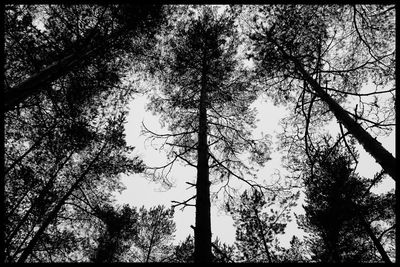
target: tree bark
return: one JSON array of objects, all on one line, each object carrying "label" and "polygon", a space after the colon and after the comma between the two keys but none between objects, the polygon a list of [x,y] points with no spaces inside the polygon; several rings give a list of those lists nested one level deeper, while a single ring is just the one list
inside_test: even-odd
[{"label": "tree bark", "polygon": [[282,53],[286,60],[294,64],[296,68],[312,88],[315,94],[321,98],[328,106],[329,108],[334,114],[337,120],[343,124],[347,129],[358,141],[368,153],[372,155],[381,166],[395,181],[397,180],[396,167],[396,160],[391,153],[387,151],[384,147],[354,120],[329,94],[325,92],[315,79],[307,72],[297,58],[289,55],[272,37],[270,33],[267,34],[268,39],[274,43]]},{"label": "tree bark", "polygon": [[61,209],[67,200],[71,195],[78,187],[81,182],[85,179],[91,168],[94,162],[96,162],[99,157],[103,152],[104,148],[106,147],[107,141],[96,155],[94,159],[93,159],[85,170],[60,200],[44,221],[39,229],[35,234],[19,258],[17,262],[20,263],[24,263],[33,250],[39,240],[41,236],[53,220],[57,217],[58,213]]},{"label": "tree bark", "polygon": [[199,111],[199,121],[198,144],[198,157],[197,172],[196,195],[195,242],[195,246],[194,259],[195,263],[210,263],[212,259],[211,248],[211,229],[210,206],[210,192],[208,155],[207,132],[207,81],[206,77],[207,73],[206,56],[205,51],[203,57],[201,84]]}]

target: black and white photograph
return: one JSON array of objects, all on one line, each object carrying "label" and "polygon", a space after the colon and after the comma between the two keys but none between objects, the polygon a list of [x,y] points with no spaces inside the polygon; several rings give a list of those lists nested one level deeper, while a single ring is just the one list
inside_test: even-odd
[{"label": "black and white photograph", "polygon": [[3,3],[3,134],[3,176],[2,263],[227,263],[327,263],[396,263],[396,183],[399,179],[396,156],[396,5],[388,3],[301,4],[297,3],[221,4],[193,4],[135,3]]}]

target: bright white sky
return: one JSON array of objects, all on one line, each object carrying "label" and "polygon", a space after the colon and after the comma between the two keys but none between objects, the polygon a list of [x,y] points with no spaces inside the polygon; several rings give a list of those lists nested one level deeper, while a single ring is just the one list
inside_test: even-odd
[{"label": "bright white sky", "polygon": [[[161,185],[151,181],[142,174],[123,176],[122,180],[127,189],[117,196],[118,203],[128,203],[137,207],[143,205],[148,208],[155,205],[162,204],[168,207],[172,204],[171,200],[184,201],[195,194],[195,188],[186,189],[190,186],[184,183],[188,181],[194,182],[196,177],[196,170],[191,167],[187,167],[177,164],[173,169],[171,175],[175,183],[174,187],[169,190],[163,189]],[[142,119],[150,130],[159,133],[166,133],[168,129],[162,129],[159,122],[159,118],[146,111],[145,106],[147,102],[146,96],[139,96],[131,102],[128,122],[125,126],[127,143],[136,147],[136,151],[148,166],[159,166],[166,162],[165,153],[154,149],[149,142],[145,142],[146,137],[140,135]],[[278,123],[280,119],[286,116],[287,112],[284,107],[276,107],[271,102],[259,99],[254,104],[258,111],[258,128],[254,131],[261,131],[272,136],[273,144],[271,159],[259,173],[259,177],[270,177],[278,169],[282,171],[280,160],[281,155],[276,149],[277,139],[275,135],[283,130]],[[218,209],[219,203],[212,203],[211,217],[213,240],[217,235],[223,243],[233,244],[235,238],[235,230],[231,217]],[[189,234],[194,234],[190,226],[195,224],[195,207],[187,207],[182,212],[179,208],[175,209],[176,234],[175,243],[178,243],[186,238]],[[357,147],[360,154],[358,171],[361,176],[370,177],[381,168],[370,155],[364,152],[363,148]],[[286,227],[286,234],[281,239],[281,245],[288,246],[292,235],[297,235],[301,237],[302,233],[296,226],[295,219]],[[388,137],[378,139],[388,151],[395,155],[395,136],[393,131]],[[392,178],[387,178],[378,190],[385,191],[395,187]],[[330,124],[331,133],[334,134],[340,131],[335,120]],[[300,204],[293,211],[299,214],[303,212]]]}]

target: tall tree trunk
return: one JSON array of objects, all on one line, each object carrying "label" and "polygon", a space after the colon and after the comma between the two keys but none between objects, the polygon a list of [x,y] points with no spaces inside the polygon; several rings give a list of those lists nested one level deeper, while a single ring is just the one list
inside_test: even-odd
[{"label": "tall tree trunk", "polygon": [[65,159],[63,163],[56,170],[56,171],[50,178],[43,189],[41,190],[39,195],[33,202],[31,206],[24,216],[10,234],[7,238],[5,242],[5,247],[9,246],[12,241],[14,237],[18,232],[21,227],[25,222],[34,209],[36,207],[41,203],[46,194],[49,190],[53,184],[58,174],[69,160],[72,156],[74,152],[72,151]]},{"label": "tall tree trunk", "polygon": [[379,252],[381,256],[383,261],[386,263],[392,263],[390,259],[382,245],[379,240],[374,233],[370,225],[366,220],[360,213],[359,216],[359,217],[362,224],[364,228],[373,242],[375,246]]},{"label": "tall tree trunk", "polygon": [[10,110],[27,98],[38,93],[47,87],[45,86],[47,85],[68,73],[75,67],[84,63],[99,50],[112,45],[115,40],[125,33],[122,29],[105,38],[102,42],[98,42],[91,44],[93,37],[96,37],[96,34],[90,35],[91,38],[87,38],[86,43],[86,47],[77,44],[76,50],[67,56],[59,60],[37,73],[31,76],[17,85],[11,88],[5,88],[4,93],[4,113]]},{"label": "tall tree trunk", "polygon": [[354,120],[330,95],[323,90],[316,80],[312,78],[310,74],[306,71],[301,63],[294,57],[289,55],[272,37],[270,33],[267,34],[268,39],[276,45],[282,53],[285,59],[289,62],[293,63],[298,71],[300,72],[303,77],[310,85],[316,94],[327,104],[329,108],[334,114],[337,120],[341,122],[347,129],[358,141],[368,153],[372,155],[385,171],[395,180],[397,179],[396,172],[396,160],[391,153],[387,151],[384,147]]},{"label": "tall tree trunk", "polygon": [[67,200],[71,195],[78,187],[83,180],[84,180],[91,169],[92,166],[103,152],[107,144],[107,141],[96,155],[94,159],[90,163],[82,174],[78,177],[74,183],[61,199],[59,201],[52,211],[49,214],[31,240],[19,258],[17,262],[20,263],[24,263],[28,257],[32,252],[37,243],[44,232],[53,220],[57,217],[58,213],[61,209]]},{"label": "tall tree trunk", "polygon": [[202,74],[199,110],[199,121],[198,144],[197,182],[196,185],[196,212],[195,225],[195,246],[194,259],[195,263],[210,263],[212,259],[211,248],[211,229],[210,206],[210,192],[208,156],[207,131],[207,81],[206,77],[207,73],[206,55],[204,52],[203,59]]}]

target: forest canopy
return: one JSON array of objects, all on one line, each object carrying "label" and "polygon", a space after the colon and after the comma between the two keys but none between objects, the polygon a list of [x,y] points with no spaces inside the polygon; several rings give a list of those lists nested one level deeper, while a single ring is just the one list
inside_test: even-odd
[{"label": "forest canopy", "polygon": [[[396,261],[395,232],[395,189],[393,185],[399,180],[394,149],[381,141],[393,135],[396,125],[396,91],[395,86],[396,58],[395,5],[301,5],[297,4],[271,5],[52,4],[31,5],[6,4],[4,8],[4,98],[2,115],[4,123],[4,232],[3,263],[94,262],[98,263],[129,262],[211,263],[216,262],[315,263],[391,263]],[[174,201],[147,208],[140,203],[120,203],[115,196],[127,189],[121,177],[144,177],[153,184],[162,184],[167,191],[175,186],[173,170],[178,167],[192,169],[195,176],[183,178],[192,195],[188,198],[178,194]],[[148,164],[135,145],[128,144],[127,125],[139,130],[166,161],[155,164]],[[141,97],[147,97],[146,112],[160,118],[161,133],[145,121],[132,125],[132,102]],[[215,228],[210,211],[215,208],[231,218],[235,231],[234,242],[226,243],[218,237],[225,229]],[[177,240],[175,213],[194,209],[190,235]],[[260,123],[258,109],[279,106],[286,114],[261,114],[269,118],[283,116],[280,120],[281,131]],[[273,178],[262,174],[272,160],[279,160],[279,169]],[[360,165],[365,165],[365,155],[373,159],[378,167],[360,173]],[[282,240],[290,238],[289,246],[283,244]]]}]

